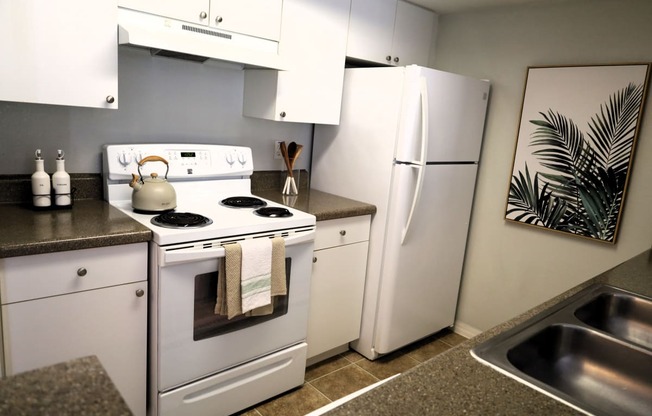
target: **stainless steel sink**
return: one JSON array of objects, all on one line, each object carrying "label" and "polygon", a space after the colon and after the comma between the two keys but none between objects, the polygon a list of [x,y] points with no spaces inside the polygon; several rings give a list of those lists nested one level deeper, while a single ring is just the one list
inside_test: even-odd
[{"label": "stainless steel sink", "polygon": [[576,310],[575,315],[582,322],[592,327],[633,343],[652,349],[652,301],[626,293],[615,293],[611,291],[607,293],[601,293],[588,303]]},{"label": "stainless steel sink", "polygon": [[652,300],[607,285],[596,285],[588,288],[548,310],[474,348],[471,353],[479,361],[529,386],[588,414],[603,415],[652,415]]}]

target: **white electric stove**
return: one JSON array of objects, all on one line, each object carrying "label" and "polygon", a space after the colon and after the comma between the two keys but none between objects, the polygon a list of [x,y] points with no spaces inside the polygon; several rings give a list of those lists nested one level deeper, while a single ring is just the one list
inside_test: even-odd
[{"label": "white electric stove", "polygon": [[[131,144],[105,146],[103,168],[105,199],[112,205],[152,230],[153,240],[149,246],[149,359],[150,363],[148,415],[228,415],[302,384],[305,371],[306,339],[315,221],[315,216],[252,195],[250,177],[253,172],[252,150],[246,147],[196,144]],[[224,244],[255,238],[284,237],[288,294],[275,299],[274,313],[263,316],[240,316],[230,319],[214,313],[217,283],[221,278],[219,264],[225,257]],[[138,174],[138,162],[147,156],[161,156],[169,163],[168,181],[176,191],[177,206],[172,212],[135,212],[131,204],[132,189],[128,186],[133,174]],[[158,162],[149,162],[140,167],[143,177],[155,172],[163,178],[167,166]],[[169,219],[182,222],[178,229],[159,222]],[[228,203],[245,206],[231,207]]]}]

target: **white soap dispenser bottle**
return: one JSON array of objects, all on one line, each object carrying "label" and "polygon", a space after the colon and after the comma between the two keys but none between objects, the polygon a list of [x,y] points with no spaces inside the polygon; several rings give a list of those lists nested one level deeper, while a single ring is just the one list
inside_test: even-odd
[{"label": "white soap dispenser bottle", "polygon": [[31,177],[31,181],[33,198],[33,205],[36,207],[49,207],[51,204],[51,190],[50,177],[44,170],[44,161],[41,155],[41,150],[37,149],[35,153],[35,171]]},{"label": "white soap dispenser bottle", "polygon": [[56,171],[52,176],[52,180],[55,196],[55,206],[70,206],[72,202],[71,197],[71,192],[70,175],[65,170],[65,165],[64,152],[61,150],[57,150]]}]

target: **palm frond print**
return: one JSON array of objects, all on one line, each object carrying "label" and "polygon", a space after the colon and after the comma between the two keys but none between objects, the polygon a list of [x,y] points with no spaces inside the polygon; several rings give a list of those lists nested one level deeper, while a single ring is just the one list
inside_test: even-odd
[{"label": "palm frond print", "polygon": [[533,147],[532,155],[536,157],[542,167],[546,168],[546,172],[537,172],[532,176],[527,164],[512,177],[508,200],[507,214],[514,220],[609,242],[614,241],[636,135],[636,129],[644,92],[644,86],[631,83],[624,88],[612,94],[588,123],[588,130],[585,134],[571,119],[549,108],[547,112],[540,112],[541,118],[529,121],[537,128],[531,135],[529,146]]}]

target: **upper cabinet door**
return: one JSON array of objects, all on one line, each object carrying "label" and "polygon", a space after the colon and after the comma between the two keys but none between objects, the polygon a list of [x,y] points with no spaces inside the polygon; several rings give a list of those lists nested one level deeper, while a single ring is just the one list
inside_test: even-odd
[{"label": "upper cabinet door", "polygon": [[392,41],[394,30],[394,23],[397,5],[397,0],[352,0],[347,47],[347,56],[358,59],[375,62],[388,63],[392,60],[391,53]]},{"label": "upper cabinet door", "polygon": [[0,100],[9,101],[105,108],[117,108],[118,83],[117,78],[117,0],[58,0],[5,0],[0,2],[0,54],[2,61],[0,68]]},{"label": "upper cabinet door", "polygon": [[414,64],[426,66],[429,60],[430,47],[434,38],[437,15],[432,11],[413,5],[402,0],[352,0],[347,49],[347,57],[380,64],[399,66]]},{"label": "upper cabinet door", "polygon": [[428,65],[431,44],[434,38],[434,32],[437,16],[433,12],[403,1],[399,1],[397,7],[394,31],[392,51],[392,63],[396,65],[404,65],[415,64],[424,66]]},{"label": "upper cabinet door", "polygon": [[285,0],[283,4],[283,22],[279,47],[279,53],[289,70],[281,71],[254,69],[245,69],[243,115],[247,116],[279,121],[324,124],[338,124],[341,106],[350,0]]},{"label": "upper cabinet door", "polygon": [[281,21],[281,17],[283,2],[282,0],[210,0],[210,25],[217,28],[234,32],[276,41],[280,39]]},{"label": "upper cabinet door", "polygon": [[208,24],[209,18],[209,0],[185,0],[181,1],[177,0],[118,0],[118,5],[122,7],[146,12],[161,16],[167,17],[197,24]]}]

